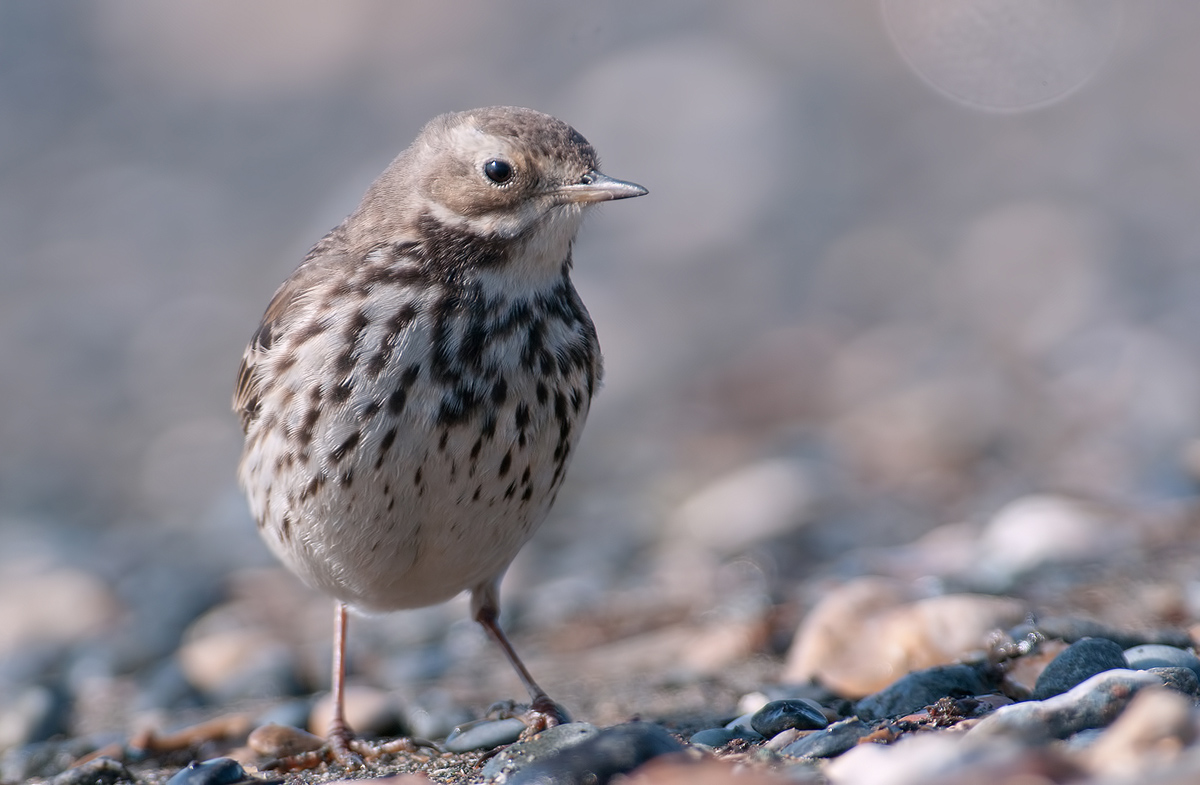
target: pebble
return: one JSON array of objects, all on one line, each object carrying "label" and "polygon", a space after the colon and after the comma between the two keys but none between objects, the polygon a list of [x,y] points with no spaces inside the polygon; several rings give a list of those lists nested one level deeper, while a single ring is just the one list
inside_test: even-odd
[{"label": "pebble", "polygon": [[404,726],[412,736],[424,739],[437,739],[447,737],[456,727],[472,720],[475,715],[469,710],[454,699],[451,694],[443,690],[428,690],[413,698],[402,700],[400,708]]},{"label": "pebble", "polygon": [[1138,670],[1144,670],[1160,667],[1185,667],[1191,669],[1200,679],[1200,659],[1193,653],[1181,648],[1159,644],[1144,644],[1124,650],[1124,655],[1129,667]]},{"label": "pebble", "polygon": [[709,728],[693,734],[689,739],[689,744],[707,747],[713,749],[719,749],[735,739],[741,737],[738,731],[726,728]]},{"label": "pebble", "polygon": [[477,750],[488,750],[515,742],[526,728],[525,723],[518,717],[496,720],[487,720],[465,723],[453,729],[446,738],[443,746],[450,752],[461,753]]},{"label": "pebble", "polygon": [[78,759],[95,751],[98,747],[91,739],[79,737],[34,743],[7,750],[0,759],[0,783],[22,782],[34,778],[53,777],[66,770]]},{"label": "pebble", "polygon": [[822,730],[811,733],[784,747],[779,753],[789,756],[800,758],[828,758],[838,756],[856,745],[860,739],[871,732],[871,726],[856,717],[851,717],[828,726]]},{"label": "pebble", "polygon": [[755,713],[750,720],[751,727],[765,738],[772,738],[787,729],[810,730],[818,730],[827,726],[828,722],[820,709],[803,700],[785,700],[770,701]]},{"label": "pebble", "polygon": [[691,761],[681,761],[670,757],[651,761],[639,768],[626,779],[622,779],[622,785],[795,785],[803,781],[784,777],[773,773],[734,765],[728,762],[711,760]]},{"label": "pebble", "polygon": [[507,781],[513,785],[606,785],[614,776],[629,772],[646,762],[660,756],[682,751],[684,746],[661,726],[651,723],[634,722],[607,728],[596,733],[580,743],[559,751],[515,772]]},{"label": "pebble", "polygon": [[1150,644],[1159,644],[1185,649],[1192,645],[1191,638],[1186,630],[1171,628],[1143,631],[1131,631],[1119,629],[1091,619],[1065,616],[1039,619],[1036,625],[1023,624],[1016,627],[1008,633],[1013,639],[1018,639],[1031,632],[1036,632],[1048,639],[1057,639],[1073,643],[1085,637],[1104,638],[1115,642],[1124,649]]},{"label": "pebble", "polygon": [[[357,733],[365,737],[377,737],[403,733],[399,720],[400,712],[394,695],[381,690],[363,685],[347,685],[344,695],[344,706],[346,722]],[[327,693],[317,700],[311,711],[308,730],[316,735],[325,736],[333,713],[333,704],[331,695]]]},{"label": "pebble", "polygon": [[178,650],[179,663],[188,682],[220,703],[249,698],[272,698],[293,695],[299,691],[294,653],[290,647],[259,628],[218,629],[199,635],[190,636]]},{"label": "pebble", "polygon": [[967,732],[967,737],[978,739],[996,736],[1003,736],[1042,742],[1049,738],[1064,739],[1082,730],[1107,726],[1124,708],[1132,697],[1140,690],[1147,687],[1162,687],[1163,680],[1150,672],[1119,669],[1105,671],[1094,676],[1066,692],[1040,701],[1028,701],[1001,707],[992,714],[983,718]]},{"label": "pebble", "polygon": [[756,731],[755,731],[751,723],[753,717],[757,712],[757,708],[753,711],[750,711],[732,720],[723,727],[728,730],[734,731],[742,734],[742,737],[752,741],[761,741],[764,737]]},{"label": "pebble", "polygon": [[1129,534],[1100,513],[1099,509],[1080,500],[1064,496],[1047,494],[1027,496],[1014,500],[997,512],[982,532],[979,543],[980,568],[988,572],[997,584],[1006,585],[1019,575],[1044,563],[1082,559],[1109,552],[1115,545],[1129,540]]},{"label": "pebble", "polygon": [[68,769],[54,777],[51,785],[114,785],[119,782],[135,782],[136,778],[126,767],[123,763],[107,756],[102,756],[93,759],[81,765]]},{"label": "pebble", "polygon": [[58,734],[66,732],[70,706],[66,695],[60,690],[37,684],[0,692],[0,749],[8,749],[46,740]]},{"label": "pebble", "polygon": [[578,722],[559,725],[547,729],[527,740],[518,742],[506,748],[488,760],[481,772],[481,779],[486,782],[502,785],[516,772],[536,762],[554,755],[566,749],[582,743],[599,732],[599,728],[587,723]]},{"label": "pebble", "polygon": [[1039,776],[1036,760],[1031,762],[1029,752],[1020,745],[1010,740],[985,746],[965,745],[956,734],[922,733],[905,735],[893,744],[859,744],[830,762],[824,770],[829,782],[839,785],[924,785],[931,783],[946,785],[1045,785],[1064,779]]},{"label": "pebble", "polygon": [[1160,677],[1167,688],[1191,697],[1200,699],[1200,680],[1190,668],[1182,667],[1151,667],[1145,671]]},{"label": "pebble", "polygon": [[285,701],[274,705],[258,715],[254,722],[255,726],[272,724],[302,728],[308,727],[313,703],[312,698],[302,698]]},{"label": "pebble", "polygon": [[1196,740],[1197,730],[1193,717],[1193,702],[1173,691],[1150,687],[1139,692],[1107,731],[1085,752],[1088,768],[1095,773],[1114,778],[1142,775],[1154,768],[1172,763],[1182,751]]},{"label": "pebble", "polygon": [[1109,639],[1085,637],[1072,644],[1049,663],[1037,679],[1032,696],[1033,700],[1042,700],[1065,692],[1095,675],[1113,669],[1127,669],[1129,665],[1120,646]]},{"label": "pebble", "polygon": [[960,664],[938,666],[907,674],[886,688],[859,701],[855,712],[866,721],[899,716],[918,711],[944,697],[966,697],[984,694],[993,690],[996,686],[994,677],[985,666]]},{"label": "pebble", "polygon": [[1014,626],[1029,613],[1026,604],[1015,599],[972,594],[959,594],[913,599],[910,584],[889,579],[870,577],[851,581],[824,596],[804,620],[790,648],[781,681],[793,683],[817,682],[846,697],[862,697],[883,689],[900,674],[958,661],[968,654],[984,649],[993,630]]},{"label": "pebble", "polygon": [[669,519],[668,524],[684,541],[694,543],[721,555],[731,555],[745,550],[756,544],[786,533],[801,525],[811,513],[814,497],[811,480],[805,466],[796,460],[782,458],[761,461],[719,478],[686,500]]},{"label": "pebble", "polygon": [[260,755],[273,758],[282,758],[320,749],[325,743],[324,739],[299,728],[290,726],[268,723],[252,730],[247,740],[248,746]]},{"label": "pebble", "polygon": [[15,570],[0,573],[0,655],[38,644],[74,644],[88,640],[113,625],[122,610],[121,605],[105,583],[89,573],[66,567],[55,567],[39,573],[27,573]]},{"label": "pebble", "polygon": [[203,762],[193,761],[170,778],[165,785],[234,785],[238,783],[251,782],[260,783],[264,781],[252,778],[238,762],[230,758],[215,758]]}]

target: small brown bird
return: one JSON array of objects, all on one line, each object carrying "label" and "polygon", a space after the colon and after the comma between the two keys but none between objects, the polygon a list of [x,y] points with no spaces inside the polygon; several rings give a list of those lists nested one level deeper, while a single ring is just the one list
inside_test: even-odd
[{"label": "small brown bird", "polygon": [[543,521],[559,489],[601,377],[601,356],[595,328],[571,281],[572,245],[586,209],[595,203],[644,195],[645,188],[602,175],[592,146],[574,129],[553,117],[525,108],[495,107],[437,116],[371,186],[357,210],[318,243],[274,296],[243,358],[233,402],[247,436],[239,476],[262,535],[274,553],[302,580],[336,599],[333,683],[335,714],[329,730],[331,752],[340,760],[354,760],[342,705],[347,607],[385,612],[436,604],[469,589],[473,616],[499,644],[531,695],[530,721],[553,725],[562,713],[532,678],[497,624],[499,582],[516,554]]}]

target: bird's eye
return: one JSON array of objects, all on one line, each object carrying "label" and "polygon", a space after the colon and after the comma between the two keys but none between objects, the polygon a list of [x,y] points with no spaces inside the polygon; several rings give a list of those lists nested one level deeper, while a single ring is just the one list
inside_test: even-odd
[{"label": "bird's eye", "polygon": [[503,160],[497,159],[491,159],[484,164],[483,169],[485,176],[492,182],[498,185],[502,185],[510,181],[514,175],[514,171],[512,165]]}]

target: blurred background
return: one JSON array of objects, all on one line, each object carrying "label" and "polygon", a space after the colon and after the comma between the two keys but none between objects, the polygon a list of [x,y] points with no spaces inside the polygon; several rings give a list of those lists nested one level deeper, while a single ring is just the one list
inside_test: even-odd
[{"label": "blurred background", "polygon": [[[1042,558],[1031,538],[1056,531],[1051,555],[1094,561],[1183,540],[1200,462],[1200,307],[1199,6],[1110,0],[820,3],[618,2],[200,2],[11,0],[0,8],[0,686],[122,684],[115,694],[146,709],[321,687],[330,608],[273,567],[233,479],[242,437],[229,403],[240,355],[274,289],[432,115],[489,104],[527,105],[568,120],[599,149],[607,174],[647,185],[648,198],[606,206],[586,225],[576,250],[576,282],[599,328],[608,374],[555,513],[509,574],[505,607],[510,626],[531,636],[569,620],[660,604],[688,614],[759,614],[793,603],[799,616],[820,584],[872,571],[1005,591]],[[359,672],[388,684],[440,675],[456,657],[497,662],[459,603],[358,625]],[[219,629],[242,664],[251,652],[269,665],[232,686],[194,672],[185,647]],[[1038,494],[1030,528],[996,531],[997,515]],[[1198,592],[1184,581],[1177,602],[1186,617]]]}]

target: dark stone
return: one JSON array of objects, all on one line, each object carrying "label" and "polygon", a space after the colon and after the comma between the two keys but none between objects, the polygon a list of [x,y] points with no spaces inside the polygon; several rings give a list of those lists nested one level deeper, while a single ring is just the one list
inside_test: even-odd
[{"label": "dark stone", "polygon": [[833,724],[822,730],[811,733],[782,748],[781,754],[793,757],[814,758],[828,758],[837,756],[857,745],[859,740],[871,732],[871,726],[856,717],[852,717]]},{"label": "dark stone", "polygon": [[985,666],[959,664],[943,666],[937,666],[908,674],[882,690],[860,700],[856,707],[856,714],[868,721],[913,713],[933,704],[944,697],[961,698],[985,694],[993,690],[996,685],[996,676]]},{"label": "dark stone", "polygon": [[1115,669],[1125,669],[1129,667],[1121,647],[1113,641],[1103,638],[1084,638],[1072,644],[1051,661],[1042,672],[1035,685],[1032,696],[1032,700],[1041,700],[1064,693],[1096,674]]},{"label": "dark stone", "polygon": [[237,761],[229,758],[215,758],[203,762],[193,761],[170,778],[165,785],[235,785],[252,781],[250,776]]},{"label": "dark stone", "polygon": [[52,781],[52,785],[113,785],[119,782],[136,782],[134,775],[126,768],[124,764],[110,757],[102,756],[93,759],[79,766],[68,769],[55,777]]},{"label": "dark stone", "polygon": [[683,745],[662,727],[651,723],[633,722],[603,730],[583,742],[520,770],[506,781],[510,785],[606,785],[614,776],[628,772],[653,758],[683,750]]},{"label": "dark stone", "polygon": [[782,699],[769,702],[756,712],[750,720],[751,726],[756,732],[767,738],[771,738],[785,730],[794,728],[800,730],[818,730],[827,726],[828,722],[822,713],[807,702],[802,700]]}]

